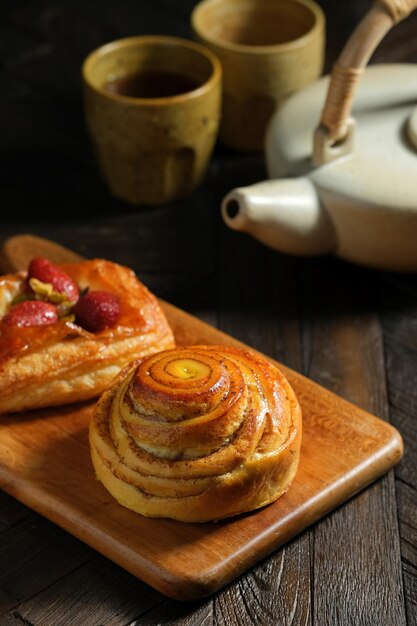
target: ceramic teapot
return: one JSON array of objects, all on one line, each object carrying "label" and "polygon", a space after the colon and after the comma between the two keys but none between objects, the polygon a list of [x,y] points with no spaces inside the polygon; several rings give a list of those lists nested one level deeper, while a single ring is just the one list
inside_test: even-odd
[{"label": "ceramic teapot", "polygon": [[379,0],[371,8],[350,38],[333,69],[330,77],[325,77],[289,98],[273,116],[266,134],[266,157],[269,180],[253,185],[232,190],[222,201],[223,220],[233,229],[248,232],[267,245],[282,252],[301,255],[316,255],[333,253],[347,260],[364,265],[392,270],[417,271],[417,65],[407,64],[376,65],[365,68],[372,53],[387,31],[417,7],[417,0]]}]

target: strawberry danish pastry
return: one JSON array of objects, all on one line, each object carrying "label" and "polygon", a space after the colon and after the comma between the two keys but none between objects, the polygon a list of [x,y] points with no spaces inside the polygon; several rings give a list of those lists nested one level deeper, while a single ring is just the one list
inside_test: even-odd
[{"label": "strawberry danish pastry", "polygon": [[69,264],[55,265],[46,259],[40,257],[32,260],[27,271],[0,277],[0,413],[18,411],[84,400],[98,396],[125,365],[133,360],[174,345],[173,334],[157,300],[129,268],[101,259]]}]

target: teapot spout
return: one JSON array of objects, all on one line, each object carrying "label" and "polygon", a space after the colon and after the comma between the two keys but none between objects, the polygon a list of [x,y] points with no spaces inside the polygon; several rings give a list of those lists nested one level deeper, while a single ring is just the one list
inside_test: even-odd
[{"label": "teapot spout", "polygon": [[249,186],[233,189],[223,200],[221,208],[223,220],[232,229],[249,233],[263,243],[279,251],[296,255],[314,256],[333,252],[336,247],[336,235],[331,221],[319,198],[315,186],[307,177],[269,180]]}]

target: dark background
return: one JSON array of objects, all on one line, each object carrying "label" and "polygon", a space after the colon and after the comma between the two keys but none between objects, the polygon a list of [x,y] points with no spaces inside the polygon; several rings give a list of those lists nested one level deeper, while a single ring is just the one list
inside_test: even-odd
[{"label": "dark background", "polygon": [[[130,35],[163,33],[192,38],[188,17],[196,2],[189,0],[89,0],[0,0],[0,190],[1,240],[23,231],[51,238],[89,257],[101,256],[129,265],[159,295],[281,361],[395,425],[403,434],[406,446],[405,458],[395,470],[213,597],[200,602],[182,604],[167,599],[46,520],[0,491],[0,624],[6,626],[169,624],[245,624],[387,625],[417,624],[417,410],[417,277],[359,268],[333,258],[301,259],[277,254],[247,236],[228,231],[219,218],[220,199],[232,188],[265,178],[263,155],[241,155],[217,146],[205,182],[189,199],[159,208],[134,208],[109,196],[98,175],[84,126],[80,74],[81,61],[92,49],[110,40]],[[341,2],[321,1],[327,17],[327,71],[349,35],[370,4],[362,1]],[[389,34],[374,55],[373,62],[417,61],[417,13]]]}]

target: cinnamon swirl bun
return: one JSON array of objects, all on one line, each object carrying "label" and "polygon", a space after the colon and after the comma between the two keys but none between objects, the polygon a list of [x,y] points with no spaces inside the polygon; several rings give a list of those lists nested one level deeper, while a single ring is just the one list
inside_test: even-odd
[{"label": "cinnamon swirl bun", "polygon": [[97,477],[122,506],[149,517],[164,517],[190,522],[217,520],[261,507],[276,500],[289,488],[297,470],[301,440],[301,410],[292,388],[282,373],[266,359],[255,353],[224,346],[191,346],[157,353],[126,367],[99,400],[90,427],[90,444],[92,459]]}]

